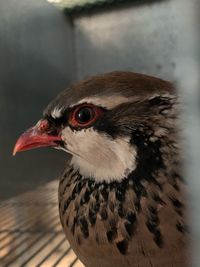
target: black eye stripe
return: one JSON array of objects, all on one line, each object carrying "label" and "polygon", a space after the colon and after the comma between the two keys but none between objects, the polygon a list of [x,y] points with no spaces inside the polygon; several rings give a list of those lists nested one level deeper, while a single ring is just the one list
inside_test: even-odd
[{"label": "black eye stripe", "polygon": [[62,113],[61,117],[57,118],[52,117],[51,113],[45,115],[44,118],[48,120],[50,123],[56,125],[54,126],[59,125],[66,125],[68,122],[69,114],[70,110],[69,108],[65,110]]}]

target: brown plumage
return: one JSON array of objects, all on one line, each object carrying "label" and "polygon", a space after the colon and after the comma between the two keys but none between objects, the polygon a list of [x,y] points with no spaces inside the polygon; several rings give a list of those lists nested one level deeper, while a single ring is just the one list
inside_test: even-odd
[{"label": "brown plumage", "polygon": [[[65,234],[78,257],[88,267],[116,267],[120,266],[147,267],[182,267],[190,265],[189,240],[189,235],[186,216],[186,207],[185,196],[187,189],[181,170],[181,158],[180,143],[178,131],[178,106],[176,93],[172,84],[157,78],[129,72],[114,72],[94,77],[66,90],[50,103],[44,113],[43,118],[34,128],[34,134],[39,140],[32,139],[33,131],[32,129],[20,138],[15,148],[15,152],[35,147],[48,145],[48,139],[50,145],[62,149],[71,154],[72,158],[62,176],[60,180],[59,191],[59,202],[60,218]],[[42,138],[41,145],[37,142]]]}]

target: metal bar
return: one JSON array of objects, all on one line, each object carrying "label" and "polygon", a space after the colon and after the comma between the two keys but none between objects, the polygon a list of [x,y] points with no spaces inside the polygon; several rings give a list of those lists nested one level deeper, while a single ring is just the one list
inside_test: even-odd
[{"label": "metal bar", "polygon": [[[42,234],[40,234],[38,238],[37,238],[29,245],[24,249],[17,255],[13,258],[11,260],[7,261],[4,267],[8,267],[9,266],[24,254],[27,253],[28,250],[34,246],[41,240],[42,240],[44,236],[43,232]],[[56,234],[52,234],[54,235],[47,241],[49,242],[55,238]]]},{"label": "metal bar", "polygon": [[67,251],[64,252],[60,257],[52,266],[53,267],[59,266],[58,265],[65,256],[70,252],[71,248],[68,248]]},{"label": "metal bar", "polygon": [[58,246],[55,246],[42,260],[34,267],[39,267],[54,253],[65,241],[66,243],[66,237],[65,237],[56,245]]},{"label": "metal bar", "polygon": [[15,246],[11,249],[10,249],[9,253],[2,257],[1,258],[2,263],[4,260],[5,262],[5,266],[3,267],[7,266],[13,262],[17,259],[28,249],[35,245],[41,238],[44,235],[42,234],[38,234],[38,237],[34,240],[33,238],[33,242],[30,245],[25,248],[27,249],[22,250],[19,254],[10,260],[7,261],[6,258],[11,254],[13,253],[11,252],[15,252],[15,250],[23,243],[21,242],[16,246]]},{"label": "metal bar", "polygon": [[[2,242],[1,243],[2,247],[1,245],[0,247],[0,251],[4,249],[6,247],[10,245],[10,242],[11,244],[14,240],[13,239],[13,234],[14,234],[14,239],[20,240],[18,239],[21,238],[22,234],[23,233],[16,233],[12,233],[12,239],[4,243],[3,244],[2,246]],[[6,236],[8,240],[9,236],[11,236],[10,232],[9,235]]]},{"label": "metal bar", "polygon": [[[29,249],[39,241],[46,233],[42,232],[42,233],[40,232],[36,234],[39,234],[39,238],[37,239],[29,245],[24,249],[12,260],[10,261],[12,262],[18,258]],[[22,241],[18,244],[19,245],[13,247],[9,252],[9,253],[2,257],[1,260],[6,259],[4,258],[10,257],[8,256],[23,244],[25,240],[24,240]],[[29,240],[30,238],[30,236],[27,236],[26,240]],[[54,227],[55,226],[59,224],[60,223],[55,223]],[[56,235],[55,233],[52,234]]]},{"label": "metal bar", "polygon": [[35,256],[42,250],[46,247],[48,243],[49,243],[54,239],[55,239],[57,235],[55,234],[50,238],[41,246],[29,257],[28,258],[28,259],[21,264],[21,267],[23,267]]},{"label": "metal bar", "polygon": [[76,257],[73,262],[69,265],[69,267],[73,267],[78,261],[78,258]]},{"label": "metal bar", "polygon": [[[11,218],[6,219],[2,218],[4,222],[0,230],[1,238],[0,248],[1,266],[8,267],[19,265],[21,267],[35,266],[39,267],[47,264],[47,266],[64,264],[68,266],[68,262],[76,263],[75,256],[68,243],[61,228],[58,211],[57,202],[54,201],[55,197],[57,198],[56,192],[57,190],[57,186],[49,188],[47,187],[40,188],[43,201],[29,201],[35,193],[28,194],[17,197],[10,201],[7,206],[3,208],[4,210],[3,214],[7,216],[11,215]],[[37,228],[36,226],[37,219],[44,225],[44,229]],[[48,194],[48,189],[52,194]],[[33,212],[29,210],[33,208]],[[27,213],[27,216],[22,216]],[[0,212],[2,207],[0,206]],[[1,234],[5,233],[5,235]]]}]

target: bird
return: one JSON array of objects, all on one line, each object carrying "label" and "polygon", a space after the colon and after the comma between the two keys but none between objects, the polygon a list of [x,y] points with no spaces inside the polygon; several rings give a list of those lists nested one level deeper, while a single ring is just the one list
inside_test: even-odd
[{"label": "bird", "polygon": [[188,222],[186,197],[189,193],[182,169],[183,154],[182,150],[179,124],[180,102],[176,88],[171,82],[148,75],[126,71],[114,71],[97,75],[79,82],[59,93],[57,97],[50,102],[44,111],[41,119],[18,138],[12,154],[30,149],[47,146],[63,150],[71,156],[60,178],[58,192],[60,221],[67,238],[72,248],[82,263],[87,267],[129,267],[182,267],[191,266],[190,254],[190,234]]}]

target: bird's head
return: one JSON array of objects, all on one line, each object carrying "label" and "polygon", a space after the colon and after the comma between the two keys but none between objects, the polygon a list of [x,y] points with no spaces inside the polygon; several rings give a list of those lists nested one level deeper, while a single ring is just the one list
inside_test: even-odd
[{"label": "bird's head", "polygon": [[168,134],[167,129],[170,123],[170,116],[174,99],[175,99],[173,86],[168,82],[149,76],[127,72],[113,72],[93,77],[74,86],[60,93],[47,107],[44,112],[41,120],[34,126],[21,135],[16,144],[13,153],[34,148],[50,146],[64,150],[72,155],[71,164],[80,172],[82,176],[92,178],[99,182],[104,181],[120,181],[130,173],[137,168],[138,154],[140,147],[149,146],[150,142],[155,142],[158,138]]}]

